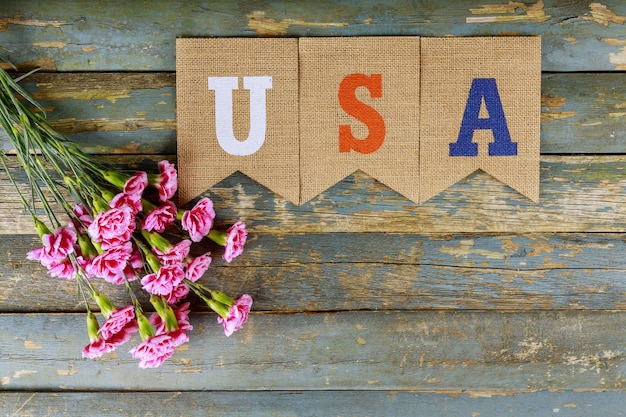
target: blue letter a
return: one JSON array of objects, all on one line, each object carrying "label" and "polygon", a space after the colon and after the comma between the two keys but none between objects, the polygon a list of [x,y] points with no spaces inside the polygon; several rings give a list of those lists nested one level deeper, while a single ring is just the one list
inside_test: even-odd
[{"label": "blue letter a", "polygon": [[[510,135],[495,80],[494,78],[475,78],[472,82],[457,141],[449,144],[449,156],[478,156],[478,144],[471,142],[476,129],[491,129],[495,141],[489,144],[488,152],[489,156],[512,156],[517,155],[517,143],[511,141]],[[479,113],[483,98],[489,118],[480,118]]]}]

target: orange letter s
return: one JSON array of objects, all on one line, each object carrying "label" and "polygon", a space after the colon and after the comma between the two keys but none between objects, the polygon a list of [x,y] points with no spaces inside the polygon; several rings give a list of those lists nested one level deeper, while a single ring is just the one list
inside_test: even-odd
[{"label": "orange letter s", "polygon": [[370,92],[372,98],[382,98],[382,74],[377,74],[367,75],[355,73],[345,77],[340,84],[338,96],[340,105],[345,112],[367,125],[369,131],[368,136],[364,139],[357,139],[353,136],[349,125],[339,125],[339,152],[349,152],[353,150],[363,154],[368,154],[376,151],[382,144],[384,140],[386,131],[384,120],[380,114],[374,109],[358,100],[355,95],[357,87],[366,87]]}]

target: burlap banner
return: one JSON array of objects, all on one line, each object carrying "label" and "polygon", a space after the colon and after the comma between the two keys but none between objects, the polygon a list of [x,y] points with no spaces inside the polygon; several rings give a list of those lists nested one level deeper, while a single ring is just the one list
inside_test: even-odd
[{"label": "burlap banner", "polygon": [[177,143],[179,178],[179,198],[182,204],[189,201],[238,170],[295,204],[299,201],[299,186],[298,39],[225,38],[221,39],[176,39],[177,113]]},{"label": "burlap banner", "polygon": [[304,38],[300,40],[300,78],[301,204],[311,199],[355,171],[360,169],[416,203],[419,195],[419,67],[420,37],[356,37],[352,38]]},{"label": "burlap banner", "polygon": [[422,38],[421,61],[422,92],[421,97],[420,173],[421,187],[420,201],[425,201],[477,170],[482,170],[534,201],[538,200],[539,190],[541,51],[540,37],[473,37],[469,38]]},{"label": "burlap banner", "polygon": [[476,37],[470,38],[356,37],[352,38],[246,39],[177,39],[177,89],[179,189],[181,202],[186,203],[236,171],[240,171],[290,201],[299,204],[307,202],[356,170],[362,170],[414,202],[424,202],[476,170],[483,170],[534,201],[539,194],[539,149],[541,42],[539,37]]}]

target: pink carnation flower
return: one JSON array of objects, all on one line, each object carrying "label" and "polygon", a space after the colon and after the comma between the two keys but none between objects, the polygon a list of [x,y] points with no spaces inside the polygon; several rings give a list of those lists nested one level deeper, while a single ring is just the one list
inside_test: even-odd
[{"label": "pink carnation flower", "polygon": [[158,162],[158,167],[160,174],[157,179],[155,185],[158,190],[160,202],[165,202],[173,197],[177,190],[177,172],[174,165],[165,160]]},{"label": "pink carnation flower", "polygon": [[168,334],[164,334],[153,336],[148,338],[129,351],[134,359],[139,359],[139,368],[155,368],[161,365],[166,360],[172,356],[177,345],[175,339]]},{"label": "pink carnation flower", "polygon": [[136,280],[138,278],[137,271],[143,268],[144,264],[141,254],[139,250],[135,248],[130,257],[128,261],[124,270],[124,274],[127,280],[130,281]]},{"label": "pink carnation flower", "polygon": [[73,228],[65,227],[59,227],[51,234],[44,234],[41,239],[44,247],[34,249],[28,252],[27,259],[39,261],[43,265],[48,267],[53,264],[57,264],[64,260],[67,256],[75,251],[75,245],[77,241],[77,236]]},{"label": "pink carnation flower", "polygon": [[174,305],[186,298],[189,293],[189,287],[183,282],[177,286],[173,288],[170,294],[164,296],[167,303],[171,305]]},{"label": "pink carnation flower", "polygon": [[246,322],[253,302],[252,298],[248,294],[243,294],[240,298],[236,300],[234,305],[230,307],[230,310],[226,319],[224,319],[219,315],[217,321],[223,325],[225,335],[229,337],[233,332],[242,328],[244,323]]},{"label": "pink carnation flower", "polygon": [[88,227],[93,221],[91,215],[84,205],[78,204],[73,207],[73,212],[77,217],[80,224],[76,225],[77,229],[82,232],[84,231],[84,228]]},{"label": "pink carnation flower", "polygon": [[171,265],[162,265],[158,272],[144,276],[141,281],[144,289],[150,294],[166,296],[172,293],[175,288],[180,285],[184,278],[182,264],[173,264]]},{"label": "pink carnation flower", "polygon": [[125,272],[132,253],[132,246],[130,242],[127,242],[119,246],[108,250],[92,259],[86,266],[86,271],[88,275],[102,278],[109,282],[119,285],[123,284],[125,281]]},{"label": "pink carnation flower", "polygon": [[134,333],[138,332],[138,325],[135,319],[134,311],[134,307],[131,305],[114,311],[100,328],[98,332],[99,337],[89,343],[82,351],[82,356],[91,359],[99,357],[106,353],[111,352],[121,345],[129,341]]},{"label": "pink carnation flower", "polygon": [[148,184],[148,177],[146,172],[141,171],[136,173],[128,179],[123,188],[123,193],[129,195],[134,196],[140,199],[144,190]]},{"label": "pink carnation flower", "polygon": [[[183,331],[188,330],[192,330],[193,328],[189,321],[190,308],[190,303],[186,302],[178,307],[173,309],[176,319],[177,319],[178,329]],[[154,313],[150,318],[150,322],[155,326],[157,336],[158,335],[167,333],[164,322],[158,314]]]},{"label": "pink carnation flower", "polygon": [[75,276],[76,270],[74,266],[69,258],[66,258],[58,262],[54,262],[47,266],[49,275],[53,277],[63,278],[68,279],[73,279]]},{"label": "pink carnation flower", "polygon": [[197,242],[201,241],[203,237],[207,235],[212,227],[215,214],[212,201],[207,198],[203,198],[190,210],[185,212],[182,217],[181,223],[183,230],[188,231],[192,241]]},{"label": "pink carnation flower", "polygon": [[121,345],[129,341],[136,330],[132,331],[128,328],[126,328],[108,339],[104,339],[100,337],[88,344],[82,351],[82,357],[92,359],[99,357],[106,353],[113,351]]},{"label": "pink carnation flower", "polygon": [[187,262],[185,273],[185,278],[189,279],[190,281],[195,282],[199,280],[206,271],[210,265],[212,259],[209,252],[205,253],[205,254],[192,259]]},{"label": "pink carnation flower", "polygon": [[94,359],[100,357],[104,354],[113,351],[115,348],[115,346],[106,342],[103,338],[98,338],[86,345],[82,352],[82,357],[85,358]]},{"label": "pink carnation flower", "polygon": [[174,245],[172,245],[168,251],[164,253],[157,248],[153,248],[154,252],[156,255],[160,263],[164,265],[174,264],[178,264],[182,263],[184,259],[188,256],[192,242],[188,240],[183,240]]},{"label": "pink carnation flower", "polygon": [[143,208],[141,200],[141,196],[134,195],[130,195],[123,193],[118,193],[109,203],[110,208],[121,208],[128,207],[134,216],[135,216],[144,209]]},{"label": "pink carnation flower", "polygon": [[115,309],[99,329],[99,333],[102,338],[106,340],[112,339],[116,335],[120,333],[124,333],[124,339],[130,339],[130,336],[138,330],[138,326],[135,318],[134,307],[133,305],[129,305],[121,309]]},{"label": "pink carnation flower", "polygon": [[106,250],[120,245],[126,242],[130,239],[135,227],[135,217],[130,208],[123,206],[118,208],[113,208],[99,213],[96,217],[93,222],[88,228],[89,234],[94,241],[102,243],[102,248]]},{"label": "pink carnation flower", "polygon": [[164,231],[167,227],[173,223],[177,214],[177,209],[174,203],[170,201],[166,201],[164,204],[151,211],[142,222],[142,228],[147,231],[150,231],[154,230],[160,233]]},{"label": "pink carnation flower", "polygon": [[231,262],[234,258],[238,256],[243,252],[245,244],[247,237],[247,231],[244,222],[237,222],[228,229],[227,233],[225,249],[223,257],[227,262]]}]

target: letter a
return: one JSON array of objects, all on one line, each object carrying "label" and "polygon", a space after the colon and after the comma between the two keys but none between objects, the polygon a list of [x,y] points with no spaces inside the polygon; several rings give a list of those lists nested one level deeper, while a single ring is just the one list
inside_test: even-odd
[{"label": "letter a", "polygon": [[208,77],[208,88],[215,91],[215,125],[217,140],[224,151],[231,155],[244,156],[253,154],[260,149],[264,142],[266,133],[266,90],[272,88],[272,76],[256,76],[254,77],[243,77],[243,83],[244,89],[250,90],[250,127],[247,139],[241,141],[236,138],[233,131],[233,106],[232,91],[238,89],[238,77]]},{"label": "letter a", "polygon": [[353,136],[349,125],[339,125],[339,152],[349,152],[353,150],[363,154],[369,154],[379,149],[383,142],[385,137],[385,125],[384,120],[380,114],[371,107],[363,103],[357,99],[355,94],[357,88],[362,86],[367,88],[370,92],[372,98],[382,98],[382,78],[381,74],[373,74],[369,77],[363,74],[350,74],[343,79],[340,84],[338,96],[340,105],[344,111],[367,125],[369,132],[368,136],[364,139],[357,139]]},{"label": "letter a", "polygon": [[[485,129],[492,130],[494,141],[489,144],[488,152],[489,156],[512,156],[517,155],[517,143],[512,142],[496,83],[495,78],[475,78],[472,82],[457,141],[449,144],[449,156],[478,156],[478,144],[471,142],[476,129]],[[483,98],[489,118],[480,118],[479,113]]]}]

